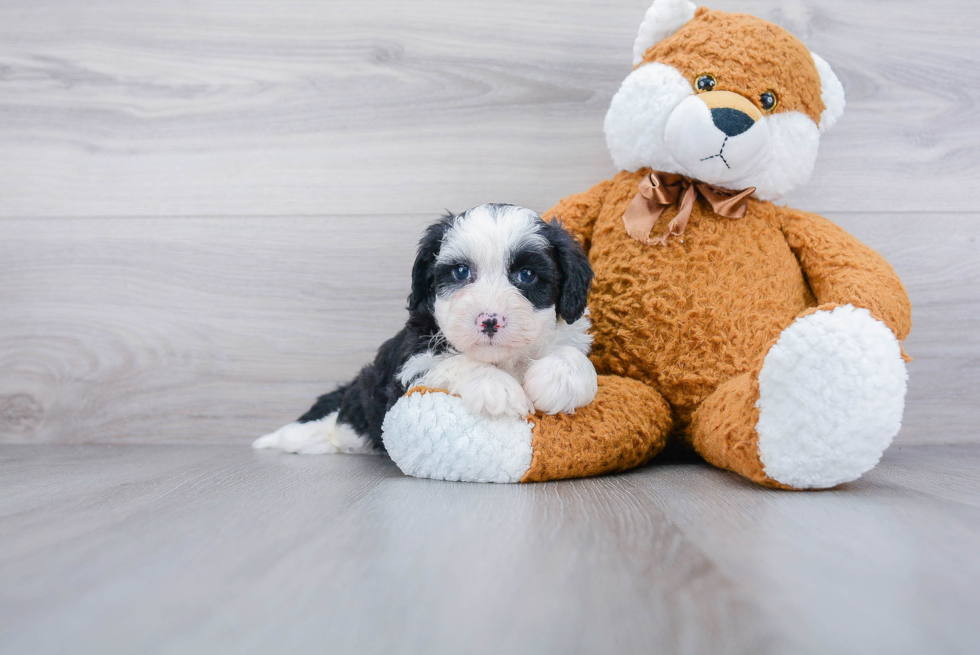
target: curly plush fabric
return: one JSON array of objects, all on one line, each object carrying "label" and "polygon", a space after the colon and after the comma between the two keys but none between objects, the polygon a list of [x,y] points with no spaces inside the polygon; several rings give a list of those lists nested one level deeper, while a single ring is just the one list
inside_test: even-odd
[{"label": "curly plush fabric", "polygon": [[[911,326],[911,306],[898,276],[882,257],[824,218],[751,199],[745,218],[729,219],[718,216],[699,199],[683,237],[654,248],[636,241],[626,233],[621,218],[647,170],[621,173],[586,192],[565,199],[544,215],[559,220],[586,245],[597,277],[589,300],[595,337],[592,358],[599,374],[636,379],[662,395],[674,412],[673,430],[710,462],[772,487],[787,486],[765,475],[756,450],[758,375],[765,354],[785,328],[820,303],[850,304],[866,308],[892,330],[896,338],[905,339]],[[665,228],[677,209],[669,207],[654,226],[654,233]],[[711,401],[701,412],[700,429],[692,430],[693,416],[710,397]],[[535,431],[535,443],[543,440],[544,424]],[[631,401],[626,394],[621,398],[625,412]]]},{"label": "curly plush fabric", "polygon": [[[699,197],[683,235],[656,247],[630,237],[622,219],[649,168],[622,172],[584,192],[563,200],[544,216],[559,219],[584,245],[597,276],[590,298],[594,338],[592,359],[601,377],[602,414],[613,417],[645,414],[651,392],[668,403],[671,418],[657,428],[684,441],[711,463],[763,485],[780,488],[822,488],[850,480],[872,466],[899,428],[906,383],[898,344],[911,329],[911,305],[898,276],[882,257],[826,219],[753,197],[743,218],[720,217]],[[763,92],[774,92],[779,103],[768,112],[828,127],[843,111],[843,91],[828,65],[782,28],[754,17],[699,8],[687,23],[677,24],[688,8],[678,0],[655,0],[637,40],[653,35],[660,39],[646,49],[639,66],[671,67],[696,89],[699,76],[711,75],[715,90],[736,93],[760,107]],[[606,424],[579,415],[539,423],[534,432],[536,472],[524,480],[587,474],[616,468],[591,464],[613,457],[625,446],[607,433]],[[818,307],[830,309],[844,305],[864,311],[868,319],[807,319]],[[771,170],[783,167],[805,140],[776,140]],[[631,134],[630,121],[654,119],[620,113],[611,119],[620,136]],[[644,431],[608,421],[625,444]],[[650,232],[661,235],[678,210],[669,206]],[[623,378],[643,383],[643,391],[625,391]],[[805,353],[782,345],[767,359],[775,344],[806,343]],[[805,180],[784,175],[784,182],[770,187],[796,186]],[[760,377],[770,380],[768,395],[760,394]],[[657,108],[634,100],[632,105],[649,113]],[[596,443],[610,443],[608,454],[596,452]],[[829,407],[824,398],[851,398]],[[807,338],[787,336],[789,327]],[[567,461],[589,462],[578,469]]]},{"label": "curly plush fabric", "polygon": [[574,415],[536,415],[533,433],[533,456],[530,468],[521,482],[590,476],[624,470],[644,464],[663,450],[671,423],[671,408],[655,390],[637,381],[613,376],[599,376],[599,393],[591,404],[576,411]]},{"label": "curly plush fabric", "polygon": [[677,68],[692,84],[701,74],[710,74],[718,81],[715,89],[735,92],[758,104],[761,95],[767,91],[775,91],[779,99],[775,112],[798,111],[807,115],[818,125],[825,107],[822,99],[820,74],[808,49],[796,38],[781,27],[746,14],[733,14],[699,7],[695,14],[695,18],[671,35],[651,47],[644,55],[643,63],[657,62]]}]

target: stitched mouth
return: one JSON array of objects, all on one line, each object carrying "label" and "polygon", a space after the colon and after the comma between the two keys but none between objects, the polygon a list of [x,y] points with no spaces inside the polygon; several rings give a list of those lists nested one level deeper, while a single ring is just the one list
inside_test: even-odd
[{"label": "stitched mouth", "polygon": [[720,158],[727,168],[730,170],[731,168],[727,161],[724,157],[723,152],[729,138],[730,137],[726,136],[720,148],[718,153],[702,159],[699,161],[707,161],[716,158]]}]

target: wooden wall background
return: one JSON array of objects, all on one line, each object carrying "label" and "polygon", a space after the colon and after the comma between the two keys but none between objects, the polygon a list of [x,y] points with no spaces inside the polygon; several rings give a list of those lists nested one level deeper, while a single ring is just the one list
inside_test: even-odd
[{"label": "wooden wall background", "polygon": [[[299,415],[318,392],[351,375],[400,324],[415,240],[423,226],[446,207],[458,210],[493,199],[541,209],[614,173],[601,131],[606,105],[630,67],[632,40],[649,0],[438,0],[425,2],[305,0],[104,1],[4,0],[0,3],[0,442],[155,442],[242,443]],[[909,403],[900,443],[979,442],[980,218],[975,203],[979,169],[980,7],[965,0],[716,0],[714,8],[755,13],[789,28],[833,64],[848,91],[848,110],[826,139],[810,186],[785,199],[788,204],[825,214],[888,256],[903,277],[915,304]]]}]

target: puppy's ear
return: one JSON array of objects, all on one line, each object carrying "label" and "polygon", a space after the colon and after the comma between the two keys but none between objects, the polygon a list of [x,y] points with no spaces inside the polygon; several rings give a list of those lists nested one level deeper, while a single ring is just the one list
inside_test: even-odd
[{"label": "puppy's ear", "polygon": [[561,225],[559,220],[552,222],[544,222],[544,234],[554,250],[561,276],[559,297],[556,306],[556,311],[569,325],[579,319],[586,310],[588,294],[594,275],[587,256],[581,246]]},{"label": "puppy's ear", "polygon": [[435,276],[434,271],[436,259],[440,251],[443,238],[451,226],[456,217],[451,213],[447,213],[442,219],[427,228],[420,240],[417,254],[412,273],[412,288],[408,300],[408,311],[415,313],[420,312],[431,313],[434,307],[435,293]]}]

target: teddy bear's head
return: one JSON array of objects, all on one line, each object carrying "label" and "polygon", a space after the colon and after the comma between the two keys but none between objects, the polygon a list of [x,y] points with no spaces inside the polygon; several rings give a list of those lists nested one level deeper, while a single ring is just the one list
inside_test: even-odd
[{"label": "teddy bear's head", "polygon": [[739,190],[755,186],[758,199],[772,200],[808,181],[814,165],[821,133],[835,123],[845,108],[843,87],[827,63],[781,27],[751,16],[698,8],[689,0],[655,0],[646,14],[634,46],[634,68],[612,100],[604,123],[607,143],[616,166],[631,171],[645,167],[686,176],[724,188]]}]

